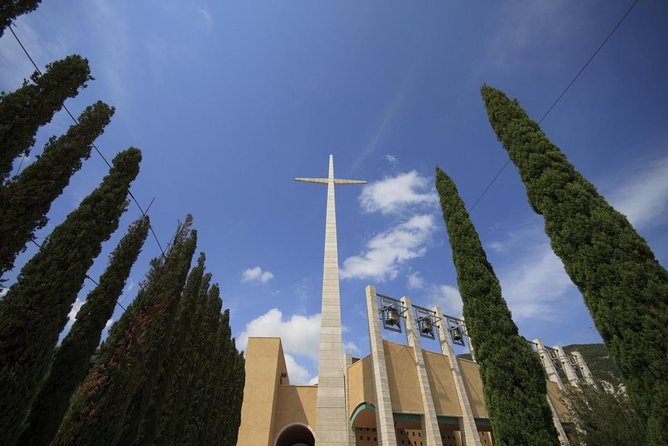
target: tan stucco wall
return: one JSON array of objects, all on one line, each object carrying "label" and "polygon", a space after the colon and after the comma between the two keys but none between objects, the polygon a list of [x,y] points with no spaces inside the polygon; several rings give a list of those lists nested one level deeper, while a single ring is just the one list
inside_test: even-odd
[{"label": "tan stucco wall", "polygon": [[423,413],[422,403],[414,353],[411,347],[387,341],[383,341],[392,405],[393,412],[398,413]]},{"label": "tan stucco wall", "polygon": [[453,376],[449,364],[449,360],[447,356],[423,350],[423,355],[425,363],[435,410],[437,415],[452,416],[461,416],[461,408],[458,401]]},{"label": "tan stucco wall", "polygon": [[348,396],[349,406],[348,417],[350,417],[359,404],[364,402],[376,405],[374,394],[373,380],[372,359],[370,355],[365,358],[354,363],[348,368]]},{"label": "tan stucco wall", "polygon": [[473,416],[477,418],[488,418],[484,402],[482,381],[480,377],[479,366],[475,363],[471,361],[463,359],[458,359],[458,361],[463,380],[472,410]]},{"label": "tan stucco wall", "polygon": [[280,432],[286,427],[292,424],[297,423],[306,425],[315,431],[316,415],[317,386],[296,386],[284,385],[278,387],[276,408],[273,425],[274,429],[272,439],[275,439]]},{"label": "tan stucco wall", "polygon": [[244,394],[237,446],[272,446],[273,416],[275,412],[277,397],[277,391],[282,373],[287,373],[280,338],[249,338],[245,356],[246,385],[244,387]]},{"label": "tan stucco wall", "polygon": [[572,420],[567,408],[561,399],[561,392],[558,387],[556,383],[549,381],[547,383],[547,389],[549,398],[553,406],[554,407],[561,422],[571,422]]}]

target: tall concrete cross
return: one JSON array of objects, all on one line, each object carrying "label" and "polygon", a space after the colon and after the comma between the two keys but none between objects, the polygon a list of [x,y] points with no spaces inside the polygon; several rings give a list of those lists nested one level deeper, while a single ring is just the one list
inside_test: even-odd
[{"label": "tall concrete cross", "polygon": [[319,353],[318,382],[316,413],[315,439],[318,446],[348,446],[349,432],[346,409],[345,382],[340,301],[335,201],[335,185],[353,185],[366,184],[366,181],[338,179],[334,178],[333,156],[329,154],[329,178],[295,178],[296,181],[327,185],[327,202],[325,236],[320,343]]}]

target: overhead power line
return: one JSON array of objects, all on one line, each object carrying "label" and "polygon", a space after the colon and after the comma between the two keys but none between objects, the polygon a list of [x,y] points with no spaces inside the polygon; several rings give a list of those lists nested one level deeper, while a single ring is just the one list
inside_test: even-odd
[{"label": "overhead power line", "polygon": [[[42,75],[42,72],[20,39],[12,28],[13,24],[10,23],[8,27],[14,37],[23,51],[39,74]],[[147,215],[148,208],[144,210],[137,199],[134,195],[131,190],[127,190],[129,195],[143,216]],[[154,230],[152,224],[149,224],[149,229],[163,256],[165,252]],[[113,167],[93,141],[92,146],[108,167]],[[70,111],[64,103],[63,108],[76,125],[80,123]],[[18,168],[19,172],[25,158],[25,155],[21,160]],[[149,209],[153,202],[154,198],[149,205]]]},{"label": "overhead power line", "polygon": [[[639,1],[640,0],[635,0],[619,20],[599,46],[590,57],[560,94],[548,108],[538,121],[539,125],[546,118],[562,98],[568,91],[605,45],[634,8]],[[468,212],[471,213],[486,194],[510,162],[509,158],[498,171],[488,184],[480,195],[471,207]]]}]

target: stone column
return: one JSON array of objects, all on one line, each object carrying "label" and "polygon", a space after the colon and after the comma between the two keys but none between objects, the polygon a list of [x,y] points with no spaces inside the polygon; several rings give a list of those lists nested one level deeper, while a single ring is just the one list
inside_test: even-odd
[{"label": "stone column", "polygon": [[370,344],[370,348],[372,359],[373,381],[375,397],[378,444],[385,446],[396,446],[397,444],[387,371],[380,322],[377,296],[375,287],[370,285],[366,287],[366,298]]},{"label": "stone column", "polygon": [[593,376],[584,359],[580,353],[574,350],[571,354],[575,356],[577,364],[585,381],[588,385],[594,385],[594,381]]},{"label": "stone column", "polygon": [[544,345],[539,339],[535,339],[533,342],[537,347],[538,353],[545,371],[549,380],[558,384],[559,389],[563,391],[564,387],[563,383],[551,358],[547,350]]},{"label": "stone column", "polygon": [[440,346],[443,354],[447,356],[452,373],[459,403],[462,414],[462,418],[460,424],[460,429],[462,442],[462,446],[480,446],[481,444],[474,418],[457,359],[455,355],[451,344],[451,340],[447,332],[448,327],[442,311],[440,307],[436,306],[432,310],[440,321],[438,330]]},{"label": "stone column", "polygon": [[439,428],[434,406],[422,350],[419,340],[418,328],[415,319],[411,302],[409,297],[405,296],[400,299],[406,309],[406,333],[409,346],[413,348],[416,364],[417,374],[423,403],[422,430],[427,445],[442,445],[442,441]]},{"label": "stone column", "polygon": [[557,355],[570,385],[577,386],[579,379],[572,365],[570,360],[570,356],[565,353],[561,346],[556,346],[553,348],[557,351]]}]

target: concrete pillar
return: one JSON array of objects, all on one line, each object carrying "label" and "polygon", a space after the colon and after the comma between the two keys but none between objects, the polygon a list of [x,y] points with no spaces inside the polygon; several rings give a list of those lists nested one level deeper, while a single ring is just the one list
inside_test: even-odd
[{"label": "concrete pillar", "polygon": [[564,386],[550,355],[544,345],[538,338],[533,341],[536,346],[537,346],[537,350],[541,360],[543,366],[549,380],[553,382],[557,383],[560,390],[564,391]]},{"label": "concrete pillar", "polygon": [[410,297],[404,296],[401,301],[406,309],[406,332],[408,344],[413,348],[415,359],[423,406],[422,427],[422,431],[427,445],[442,445],[442,441],[432,397],[424,359],[419,339],[418,328],[416,323]]},{"label": "concrete pillar", "polygon": [[451,340],[447,332],[448,327],[442,311],[440,307],[436,306],[431,309],[435,312],[436,318],[440,320],[438,332],[441,349],[443,354],[447,356],[454,380],[456,391],[462,414],[462,418],[460,423],[460,427],[462,446],[480,446],[481,444],[474,418],[457,359],[451,345]]},{"label": "concrete pillar", "polygon": [[577,386],[579,379],[575,370],[572,365],[569,354],[568,356],[560,346],[555,346],[553,350],[556,350],[557,354],[559,360],[570,385]]},{"label": "concrete pillar", "polygon": [[575,356],[578,366],[585,381],[589,385],[594,385],[594,381],[593,376],[584,359],[580,353],[574,350],[571,354]]},{"label": "concrete pillar", "polygon": [[397,446],[396,434],[394,426],[394,422],[385,355],[380,323],[377,295],[375,287],[370,285],[366,287],[366,298],[370,344],[370,348],[372,359],[373,381],[375,397],[378,444],[384,446]]},{"label": "concrete pillar", "polygon": [[[471,338],[468,334],[468,330],[465,330],[466,337],[469,349],[471,355],[471,359],[472,361],[477,363],[473,345],[471,342]],[[465,319],[463,315],[460,319],[464,321],[465,324]]]}]

